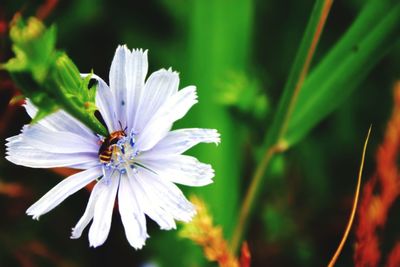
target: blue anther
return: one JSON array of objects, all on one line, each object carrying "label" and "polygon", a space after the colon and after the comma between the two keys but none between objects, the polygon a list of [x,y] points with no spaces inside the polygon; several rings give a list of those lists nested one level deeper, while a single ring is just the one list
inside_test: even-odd
[{"label": "blue anther", "polygon": [[130,144],[132,148],[133,148],[135,144],[135,140],[132,136],[130,139]]}]

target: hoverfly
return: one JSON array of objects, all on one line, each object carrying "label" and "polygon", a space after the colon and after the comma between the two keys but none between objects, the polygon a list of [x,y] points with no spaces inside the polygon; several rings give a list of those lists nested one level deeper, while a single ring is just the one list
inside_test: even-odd
[{"label": "hoverfly", "polygon": [[113,132],[106,138],[103,140],[99,149],[98,155],[101,163],[108,163],[111,161],[112,155],[113,153],[116,148],[118,141],[127,136],[125,132],[127,128],[125,127],[124,131],[123,129],[122,131],[122,126],[120,122],[121,129]]}]

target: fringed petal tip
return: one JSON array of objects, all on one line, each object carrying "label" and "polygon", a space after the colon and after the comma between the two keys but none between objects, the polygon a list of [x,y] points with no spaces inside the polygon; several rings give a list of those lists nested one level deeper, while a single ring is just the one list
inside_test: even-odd
[{"label": "fringed petal tip", "polygon": [[147,238],[151,237],[150,236],[146,234],[145,236],[141,237],[136,240],[135,241],[134,243],[130,242],[129,242],[132,247],[136,250],[139,250],[143,248],[143,247],[146,243]]},{"label": "fringed petal tip", "polygon": [[177,71],[172,69],[172,67],[167,68],[169,69],[164,69],[164,68],[160,70],[162,71],[166,71],[172,74],[179,76],[180,73]]},{"label": "fringed petal tip", "polygon": [[[121,45],[118,45],[118,46],[115,53],[116,54],[121,52],[130,53],[137,55],[142,55],[147,57],[148,53],[148,49],[137,48],[129,49],[127,45],[125,44]],[[123,50],[125,51],[120,51]]]},{"label": "fringed petal tip", "polygon": [[[179,214],[175,214],[174,216],[176,220],[187,223],[191,221],[196,214],[197,212],[195,207],[192,203],[185,199],[186,200],[184,204],[182,201],[179,205],[182,210]],[[185,212],[182,212],[183,211]]]},{"label": "fringed petal tip", "polygon": [[[167,69],[163,68],[162,68],[157,71],[153,72],[152,75],[153,75],[164,78],[172,80],[173,79],[177,79],[178,82],[179,80],[179,72],[175,71],[174,71],[171,67]],[[177,87],[176,90],[178,89]]]},{"label": "fringed petal tip", "polygon": [[39,221],[39,219],[42,214],[36,214],[35,212],[31,211],[28,209],[26,212],[26,213],[28,216],[32,216],[33,221],[34,220]]},{"label": "fringed petal tip", "polygon": [[90,230],[93,228],[90,228],[89,231],[89,236],[88,234],[89,240],[89,247],[95,248],[100,246],[104,244],[107,238],[102,235],[98,233],[94,233]]},{"label": "fringed petal tip", "polygon": [[168,227],[160,226],[160,230],[166,230],[167,231],[172,230],[176,230],[177,228],[176,224],[173,225]]},{"label": "fringed petal tip", "polygon": [[146,49],[139,48],[135,49],[132,49],[131,53],[135,55],[139,55],[146,56],[146,58],[148,54],[148,50]]},{"label": "fringed petal tip", "polygon": [[[139,250],[143,248],[143,246],[145,246],[147,238],[151,237],[150,236],[146,234],[146,235],[142,237],[134,241],[136,242],[129,242],[129,243],[135,250]],[[96,248],[102,245],[103,245],[104,241],[95,240],[91,240],[89,237],[89,247]],[[71,239],[76,239],[80,237],[81,236],[71,236]]]},{"label": "fringed petal tip", "polygon": [[44,214],[43,213],[39,213],[35,208],[33,205],[29,207],[25,212],[28,216],[31,216],[33,220],[39,221],[40,216]]},{"label": "fringed petal tip", "polygon": [[77,232],[76,228],[72,228],[71,230],[71,234],[70,239],[77,239],[81,237],[81,233],[77,233]]},{"label": "fringed petal tip", "polygon": [[190,222],[194,218],[197,213],[197,211],[195,207],[192,203],[189,202],[193,209],[192,211],[187,214],[184,218],[180,218],[179,220],[186,223]]},{"label": "fringed petal tip", "polygon": [[[193,205],[193,207],[194,209],[190,212],[186,214],[178,219],[177,220],[181,222],[187,223],[193,220],[197,213],[197,212]],[[165,225],[159,225],[161,231],[162,230],[176,230],[177,228],[177,226],[174,220],[174,223],[167,226]]]},{"label": "fringed petal tip", "polygon": [[89,247],[94,248],[96,248],[102,245],[104,242],[98,243],[93,242],[93,244],[90,240],[89,238]]},{"label": "fringed petal tip", "polygon": [[213,129],[210,134],[210,143],[214,143],[217,147],[221,142],[221,134],[215,129]]}]

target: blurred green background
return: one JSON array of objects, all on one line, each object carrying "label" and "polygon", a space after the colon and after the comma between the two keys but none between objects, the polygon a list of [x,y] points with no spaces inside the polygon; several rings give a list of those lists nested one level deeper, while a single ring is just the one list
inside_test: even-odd
[{"label": "blurred green background", "polygon": [[[231,237],[242,198],[258,161],[265,135],[271,124],[314,3],[312,0],[265,1],[259,0],[163,0],[139,1],[117,0],[72,0],[68,1],[47,1],[56,4],[44,21],[47,25],[56,24],[58,32],[58,47],[67,52],[82,72],[93,71],[107,80],[110,64],[117,44],[127,44],[129,48],[149,49],[149,72],[170,67],[180,72],[181,88],[192,83],[198,87],[199,103],[175,127],[202,127],[219,129],[222,137],[220,146],[201,145],[189,152],[205,162],[212,164],[216,171],[215,182],[207,187],[194,190],[180,186],[187,195],[194,192],[204,198],[210,208],[216,222],[223,226],[226,239]],[[252,266],[322,266],[328,263],[340,240],[350,212],[364,139],[370,124],[374,126],[367,155],[364,180],[373,173],[375,151],[382,137],[392,106],[392,87],[399,75],[400,47],[397,41],[386,55],[375,64],[353,93],[342,102],[337,109],[326,118],[292,149],[276,158],[271,165],[246,236],[252,256]],[[25,215],[26,208],[59,181],[63,177],[51,170],[32,169],[16,166],[6,161],[3,155],[0,159],[0,185],[13,182],[21,194],[0,194],[0,266],[153,266],[215,266],[204,260],[200,249],[190,241],[179,238],[176,231],[160,231],[155,223],[148,220],[150,238],[143,250],[136,251],[126,242],[119,216],[115,213],[109,238],[103,246],[95,249],[89,248],[86,234],[78,240],[69,240],[70,229],[82,215],[89,193],[83,189],[37,222]],[[366,2],[357,0],[334,2],[311,67],[315,67],[349,27]],[[9,108],[8,103],[15,90],[12,84],[6,83],[7,75],[4,71],[1,75],[0,94],[1,99],[0,150],[4,156],[4,139],[18,133],[20,128],[30,121],[21,107]],[[46,1],[4,0],[0,4],[0,20],[7,23],[18,10],[26,17],[36,14]],[[351,234],[337,266],[351,266],[354,240]],[[387,250],[399,235],[400,218],[391,214]],[[0,58],[3,62],[12,56],[9,38],[2,32]],[[338,94],[344,94],[351,89],[342,84]]]}]

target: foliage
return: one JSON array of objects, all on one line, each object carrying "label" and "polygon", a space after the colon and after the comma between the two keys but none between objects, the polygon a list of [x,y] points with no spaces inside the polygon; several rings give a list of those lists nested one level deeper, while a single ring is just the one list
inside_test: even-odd
[{"label": "foliage", "polygon": [[[15,87],[40,108],[34,122],[59,109],[64,109],[99,134],[108,135],[105,129],[95,116],[95,87],[90,84],[90,75],[83,79],[79,73],[90,73],[92,68],[102,77],[106,76],[109,67],[103,61],[110,60],[117,44],[148,49],[152,70],[168,64],[179,71],[183,86],[193,84],[197,86],[200,101],[185,119],[179,122],[177,127],[196,125],[207,128],[217,128],[221,134],[221,145],[214,149],[199,147],[189,152],[216,169],[215,184],[192,191],[205,201],[219,238],[225,237],[223,248],[233,259],[243,240],[248,240],[252,266],[315,266],[326,265],[336,248],[340,234],[344,231],[354,192],[354,180],[363,137],[371,122],[374,130],[370,142],[373,150],[382,133],[391,105],[390,87],[398,77],[399,59],[400,2],[393,0],[343,1],[313,0],[306,1],[202,0],[143,1],[133,4],[125,0],[27,1],[17,0],[0,2],[0,59],[4,62],[0,76],[1,107],[0,112],[0,135],[2,140],[14,134],[27,119],[17,107],[21,98]],[[110,240],[101,248],[90,251],[85,240],[67,241],[68,228],[81,214],[77,204],[87,200],[86,192],[64,204],[58,211],[35,224],[24,215],[25,207],[54,184],[55,177],[66,176],[67,170],[38,171],[14,167],[3,159],[0,163],[0,205],[5,210],[4,220],[0,225],[0,263],[12,266],[28,261],[69,266],[124,265],[142,266],[150,262],[160,266],[209,266],[200,248],[191,242],[178,237],[176,231],[164,232],[149,224],[150,239],[143,250],[135,252],[126,243],[121,228],[112,228]],[[360,264],[376,252],[388,256],[386,262],[396,264],[400,254],[395,238],[399,234],[393,194],[380,216],[385,218],[379,227],[386,229],[381,248],[377,246],[367,253],[364,245],[379,244],[362,239],[367,235],[361,230],[371,209],[368,199],[379,204],[371,186],[380,176],[374,176],[365,186],[357,221],[355,262]],[[352,265],[353,229],[338,261],[342,265]],[[378,159],[387,151],[397,152],[396,146],[385,142],[386,146],[378,151]],[[25,20],[15,13],[28,17],[35,14],[55,26],[45,27],[43,22],[34,18]],[[371,156],[366,155],[366,172],[371,173]],[[56,49],[56,43],[65,48],[68,53]],[[382,185],[380,197],[387,191]],[[379,254],[374,261],[382,263]]]},{"label": "foliage", "polygon": [[56,28],[53,26],[48,29],[37,18],[31,18],[26,22],[17,15],[10,30],[10,38],[13,43],[13,50],[16,58],[12,58],[2,66],[10,73],[26,97],[30,99],[38,108],[38,112],[36,116],[33,120],[34,123],[60,108],[65,110],[78,119],[85,123],[96,132],[100,134],[106,135],[106,130],[97,120],[94,115],[96,108],[94,99],[95,93],[95,88],[88,89],[90,77],[81,78],[78,69],[66,54],[55,49],[56,35]]}]

